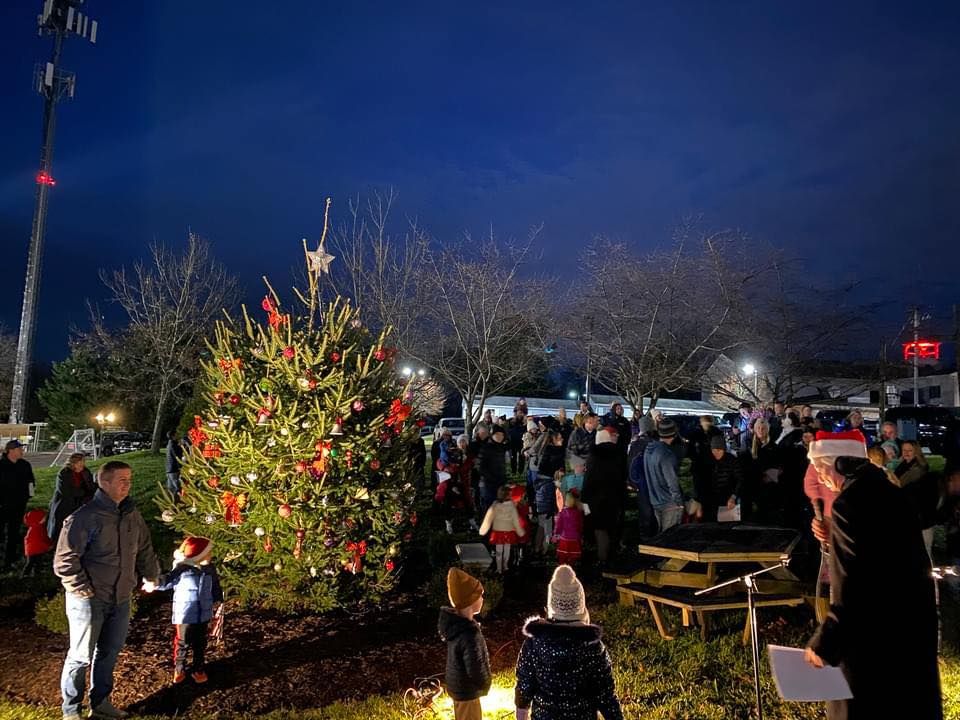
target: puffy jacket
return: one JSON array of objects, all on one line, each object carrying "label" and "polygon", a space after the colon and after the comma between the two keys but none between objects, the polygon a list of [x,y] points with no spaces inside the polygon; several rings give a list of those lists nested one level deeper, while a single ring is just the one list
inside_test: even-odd
[{"label": "puffy jacket", "polygon": [[551,621],[539,618],[533,618],[525,624],[523,631],[525,639],[520,651],[516,671],[515,703],[518,708],[528,709],[532,705],[532,720],[596,720],[598,711],[607,720],[622,720],[623,714],[615,692],[611,661],[601,639],[601,629],[595,625]]},{"label": "puffy jacket", "polygon": [[24,541],[24,555],[28,558],[46,553],[54,546],[47,533],[45,527],[46,513],[42,509],[36,508],[27,512],[23,518],[23,524],[28,528]]},{"label": "puffy jacket", "polygon": [[495,502],[489,507],[479,530],[479,535],[485,535],[492,530],[499,532],[508,532],[513,531],[522,537],[525,533],[516,507],[512,501],[508,500]]},{"label": "puffy jacket", "polygon": [[77,477],[69,466],[61,469],[57,476],[56,485],[49,507],[49,512],[47,520],[47,533],[52,540],[56,542],[65,519],[72,513],[91,500],[97,488],[91,472],[87,468]]},{"label": "puffy jacket", "polygon": [[581,427],[576,427],[571,434],[567,446],[567,457],[574,469],[578,465],[586,465],[587,459],[594,444],[594,434]]},{"label": "puffy jacket", "polygon": [[698,488],[698,498],[701,503],[717,506],[726,504],[732,494],[739,498],[743,493],[743,474],[739,460],[727,451],[719,461],[711,457],[709,468],[708,483]]},{"label": "puffy jacket", "polygon": [[214,603],[224,600],[216,567],[210,564],[197,566],[181,562],[171,572],[160,579],[158,590],[173,590],[172,617],[172,624],[195,624],[209,621],[212,617]]},{"label": "puffy jacket", "polygon": [[138,586],[141,578],[156,580],[161,572],[152,545],[149,530],[132,499],[128,497],[119,504],[114,503],[102,490],[98,490],[92,500],[69,516],[65,522],[58,541],[53,568],[67,592],[115,603],[127,601]]},{"label": "puffy jacket", "polygon": [[540,514],[554,514],[556,510],[556,493],[557,487],[552,476],[538,475],[535,482],[535,502],[536,512]]},{"label": "puffy jacket", "polygon": [[644,474],[651,503],[654,508],[658,508],[683,505],[683,496],[679,485],[678,472],[678,457],[665,442],[659,441],[653,441],[646,448],[644,454]]},{"label": "puffy jacket", "polygon": [[491,685],[491,672],[488,651],[479,625],[476,621],[459,616],[453,608],[441,608],[438,624],[439,635],[447,644],[447,658],[445,680],[448,694],[456,701],[466,701],[476,699],[487,694]]}]

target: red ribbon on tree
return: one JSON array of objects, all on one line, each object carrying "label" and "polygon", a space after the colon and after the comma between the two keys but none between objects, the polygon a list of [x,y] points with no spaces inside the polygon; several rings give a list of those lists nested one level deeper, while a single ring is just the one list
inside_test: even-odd
[{"label": "red ribbon on tree", "polygon": [[218,360],[219,366],[225,377],[228,377],[234,369],[240,370],[242,366],[242,360],[238,358],[234,359],[222,359],[224,358]]},{"label": "red ribbon on tree", "polygon": [[395,433],[399,434],[402,430],[404,422],[408,419],[411,414],[413,409],[411,405],[404,404],[400,399],[393,399],[385,422],[387,426],[391,427]]},{"label": "red ribbon on tree", "polygon": [[188,432],[188,436],[191,442],[194,447],[199,447],[209,438],[203,429],[202,417],[198,416],[194,416],[194,425]]},{"label": "red ribbon on tree", "polygon": [[269,296],[265,296],[260,306],[268,313],[268,322],[272,329],[275,331],[279,330],[280,326],[287,322],[287,316],[279,313],[277,307],[273,301]]},{"label": "red ribbon on tree", "polygon": [[360,572],[362,568],[362,557],[367,553],[367,545],[365,539],[358,543],[351,541],[345,545],[347,551],[353,553],[353,558],[345,564],[345,569],[353,574]]},{"label": "red ribbon on tree", "polygon": [[242,518],[237,496],[233,493],[229,491],[225,491],[221,496],[221,500],[223,505],[224,519],[226,523],[232,527],[238,526],[242,524]]}]

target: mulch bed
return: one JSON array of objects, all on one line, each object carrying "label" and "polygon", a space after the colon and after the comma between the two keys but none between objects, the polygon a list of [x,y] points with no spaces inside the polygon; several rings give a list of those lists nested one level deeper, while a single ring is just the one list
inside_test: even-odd
[{"label": "mulch bed", "polygon": [[[209,683],[172,686],[170,606],[167,597],[144,597],[115,670],[114,704],[141,713],[163,714],[206,713],[224,718],[285,708],[317,708],[337,701],[398,692],[413,686],[418,678],[444,672],[446,649],[436,632],[437,609],[425,606],[422,596],[402,596],[383,609],[356,617],[340,614],[294,616],[262,611],[237,611],[227,614],[224,646],[210,648],[208,665]],[[59,679],[68,640],[46,630],[22,616],[0,620],[0,693],[14,701],[51,706],[59,705]],[[537,568],[537,583],[529,576],[508,579],[504,600],[483,625],[495,672],[514,666],[521,641],[522,619],[539,611],[545,600],[549,568]]]}]

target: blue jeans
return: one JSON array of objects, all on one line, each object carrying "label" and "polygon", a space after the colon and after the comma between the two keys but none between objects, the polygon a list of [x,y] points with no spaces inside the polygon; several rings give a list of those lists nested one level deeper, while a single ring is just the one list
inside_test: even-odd
[{"label": "blue jeans", "polygon": [[87,668],[92,664],[90,699],[91,707],[96,707],[108,698],[113,688],[113,673],[119,652],[125,642],[129,624],[129,601],[113,603],[93,598],[85,599],[67,592],[66,597],[66,611],[69,624],[70,646],[61,676],[62,708],[64,714],[79,713],[84,696]]},{"label": "blue jeans", "polygon": [[680,524],[683,516],[684,508],[681,504],[680,506],[665,506],[657,508],[655,506],[654,511],[659,527],[661,533],[672,527]]},{"label": "blue jeans", "polygon": [[168,491],[172,496],[175,501],[179,499],[181,487],[181,478],[179,472],[172,473],[168,472],[166,475],[166,486]]}]

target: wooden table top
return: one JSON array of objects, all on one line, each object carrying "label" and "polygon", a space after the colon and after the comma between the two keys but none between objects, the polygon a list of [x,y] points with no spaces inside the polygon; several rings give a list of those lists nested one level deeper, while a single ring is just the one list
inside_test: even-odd
[{"label": "wooden table top", "polygon": [[693,523],[677,525],[639,546],[639,553],[659,557],[680,559],[703,563],[764,562],[775,562],[790,554],[800,538],[800,534],[793,529],[738,523]]}]

